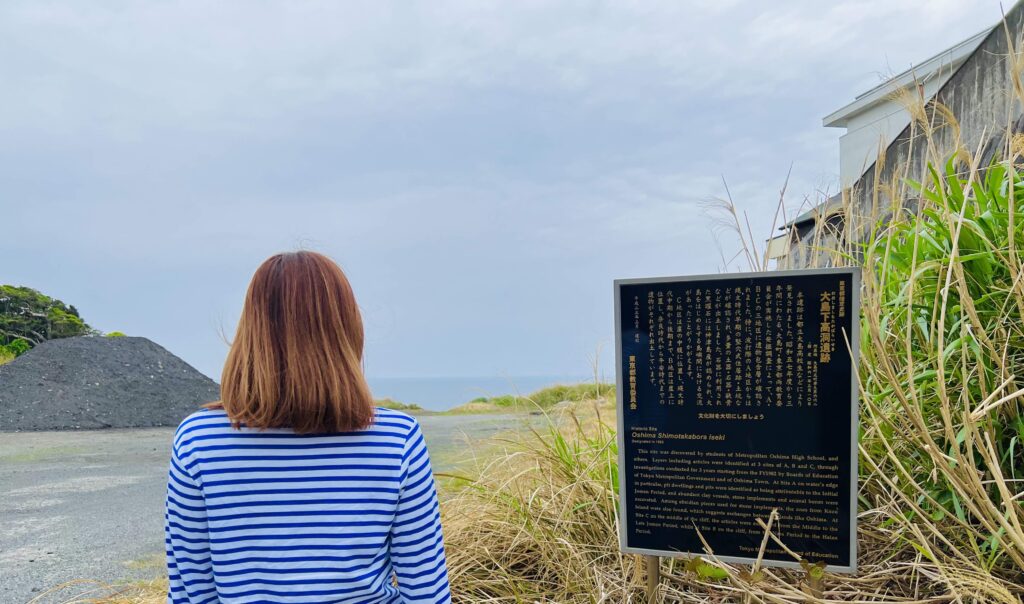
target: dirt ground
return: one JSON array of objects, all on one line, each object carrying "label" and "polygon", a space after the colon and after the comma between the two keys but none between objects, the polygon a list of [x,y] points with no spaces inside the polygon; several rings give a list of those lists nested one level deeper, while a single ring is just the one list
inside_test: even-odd
[{"label": "dirt ground", "polygon": [[[63,432],[0,433],[0,604],[25,604],[44,591],[69,581],[87,579],[109,582],[155,578],[163,574],[163,504],[172,428]],[[524,422],[520,417],[490,415],[480,416],[440,416],[419,417],[436,472],[448,471],[467,456],[467,444]]]}]

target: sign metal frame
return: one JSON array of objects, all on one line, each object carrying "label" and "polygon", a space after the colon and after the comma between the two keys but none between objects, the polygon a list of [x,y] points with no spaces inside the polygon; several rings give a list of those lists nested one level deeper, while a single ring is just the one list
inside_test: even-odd
[{"label": "sign metal frame", "polygon": [[[621,288],[625,285],[744,279],[763,279],[820,275],[849,275],[851,279],[851,333],[844,334],[851,356],[850,410],[851,414],[849,486],[849,555],[850,565],[827,565],[829,572],[857,573],[857,501],[859,461],[858,457],[859,391],[857,368],[859,356],[860,323],[859,319],[861,271],[858,267],[839,267],[834,268],[805,269],[681,276],[620,279],[614,280],[614,298],[616,361],[617,427],[619,490],[619,539],[621,552],[651,556],[678,557],[707,556],[708,552],[691,552],[630,547],[627,543],[627,523],[629,503],[626,491],[625,460],[625,402],[622,359]],[[799,561],[762,559],[760,566],[794,569],[802,568]],[[732,564],[753,564],[758,561],[752,557],[715,555],[716,559]]]}]

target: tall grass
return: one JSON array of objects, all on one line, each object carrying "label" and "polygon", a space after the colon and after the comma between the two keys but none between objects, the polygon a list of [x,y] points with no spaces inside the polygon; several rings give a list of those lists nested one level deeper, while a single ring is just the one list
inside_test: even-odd
[{"label": "tall grass", "polygon": [[[443,505],[443,519],[454,598],[458,602],[628,602],[645,600],[643,561],[637,556],[619,553],[617,534],[617,456],[615,434],[609,423],[611,408],[602,413],[586,413],[590,420],[579,420],[578,410],[562,417],[552,416],[548,427],[509,441]],[[866,489],[860,514],[860,573],[854,577],[835,575],[810,566],[800,571],[749,568],[721,563],[712,552],[691,560],[662,559],[663,584],[659,601],[691,603],[734,602],[794,603],[799,602],[1019,602],[1024,593],[1020,586],[1019,568],[1010,563],[997,568],[951,556],[934,545],[936,530],[954,534],[960,529],[926,514],[908,514],[904,497],[879,480],[877,462],[866,475],[879,488]]]},{"label": "tall grass", "polygon": [[922,196],[916,212],[897,212],[882,235],[866,243],[865,297],[862,377],[865,407],[865,459],[874,471],[865,485],[867,494],[898,495],[908,518],[927,517],[918,545],[929,559],[953,561],[1020,580],[1024,557],[1024,420],[1021,415],[1024,371],[1024,267],[1018,254],[1024,239],[1024,213],[1015,200],[1024,190],[1015,158],[980,169],[976,162],[957,154],[946,161],[942,172],[932,168],[925,183],[911,183]]}]

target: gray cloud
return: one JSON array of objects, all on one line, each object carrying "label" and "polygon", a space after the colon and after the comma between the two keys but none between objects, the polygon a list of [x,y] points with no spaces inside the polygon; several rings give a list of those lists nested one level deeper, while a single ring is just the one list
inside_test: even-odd
[{"label": "gray cloud", "polygon": [[611,341],[610,282],[614,277],[715,272],[721,260],[699,201],[722,194],[721,176],[765,236],[785,174],[793,164],[790,205],[836,183],[838,132],[821,129],[820,118],[878,81],[881,73],[903,70],[999,19],[998,2],[744,2],[554,3],[114,2],[101,7],[72,2],[4,2],[0,12],[0,227],[0,281],[30,285],[75,303],[98,328],[149,336],[216,377],[225,351],[217,330],[232,331],[248,276],[264,257],[283,248],[314,247],[339,259],[355,283],[368,326],[367,371],[376,376],[586,373],[586,356]]}]

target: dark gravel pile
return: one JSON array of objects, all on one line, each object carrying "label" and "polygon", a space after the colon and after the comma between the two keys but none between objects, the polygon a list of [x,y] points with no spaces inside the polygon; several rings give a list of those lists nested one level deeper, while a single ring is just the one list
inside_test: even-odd
[{"label": "dark gravel pile", "polygon": [[205,403],[219,399],[219,388],[216,383],[165,349],[144,337],[74,337],[45,342],[5,365],[0,365],[0,431],[56,430],[172,426]]}]

